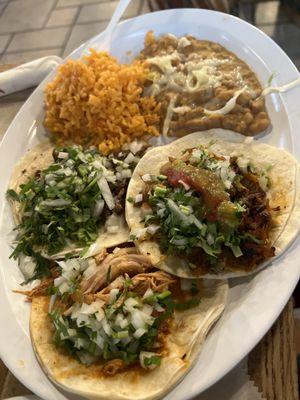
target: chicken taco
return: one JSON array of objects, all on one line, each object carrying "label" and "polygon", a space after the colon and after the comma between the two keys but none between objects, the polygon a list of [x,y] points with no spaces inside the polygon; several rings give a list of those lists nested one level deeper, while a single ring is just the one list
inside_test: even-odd
[{"label": "chicken taco", "polygon": [[98,256],[86,259],[71,259],[58,263],[51,278],[44,278],[40,285],[27,294],[32,301],[30,324],[31,337],[34,349],[40,363],[49,378],[64,389],[89,398],[106,399],[155,399],[160,398],[179,382],[194,363],[207,334],[224,310],[228,291],[227,281],[223,281],[180,279],[160,270],[154,269],[148,256],[139,254],[134,247],[115,248],[112,252],[102,251]]},{"label": "chicken taco", "polygon": [[201,277],[220,278],[246,275],[257,271],[285,250],[298,233],[299,227],[299,165],[293,156],[285,151],[266,144],[254,142],[243,142],[241,135],[229,131],[213,130],[205,133],[198,132],[176,141],[169,145],[153,149],[144,156],[136,168],[128,188],[126,207],[126,216],[133,240],[142,254],[149,254],[153,264],[158,268],[181,277]]},{"label": "chicken taco", "polygon": [[[54,147],[50,142],[44,142],[28,152],[15,169],[12,176],[8,192],[18,235],[12,257],[20,259],[28,278],[36,278],[48,270],[49,259],[57,259],[69,254],[77,254],[85,250],[87,256],[97,253],[103,248],[114,246],[127,241],[129,233],[124,216],[125,193],[133,170],[140,157],[128,150],[107,156],[103,156],[95,147],[85,150],[79,146]],[[140,151],[141,147],[135,148]]]}]

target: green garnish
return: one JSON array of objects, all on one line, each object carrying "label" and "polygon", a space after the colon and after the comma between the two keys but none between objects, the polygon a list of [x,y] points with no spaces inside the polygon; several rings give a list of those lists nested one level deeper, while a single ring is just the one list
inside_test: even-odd
[{"label": "green garnish", "polygon": [[[18,232],[17,244],[11,256],[16,260],[23,254],[33,257],[37,263],[44,265],[38,268],[40,272],[47,262],[37,257],[40,247],[49,256],[60,252],[72,243],[78,247],[88,248],[97,238],[99,228],[104,222],[108,215],[112,213],[114,197],[118,192],[120,184],[124,186],[129,179],[129,174],[122,175],[123,170],[130,169],[127,164],[110,156],[104,157],[96,150],[84,150],[79,146],[56,148],[53,153],[53,164],[41,171],[37,171],[36,175],[20,186],[18,193],[10,188],[7,192],[7,196],[13,201],[19,201],[21,222],[16,228]],[[127,157],[125,152],[123,158]]]},{"label": "green garnish", "polygon": [[[166,298],[170,296],[170,292],[154,293],[155,297],[155,304],[160,305],[165,311],[160,312],[160,319],[150,315],[144,326],[144,333],[140,336],[136,336],[137,328],[133,319],[134,310],[143,310],[144,305],[150,304],[154,306],[148,299],[144,299],[134,292],[125,290],[132,285],[132,281],[128,279],[123,292],[119,292],[114,302],[103,306],[105,318],[104,324],[99,323],[95,314],[89,314],[85,313],[86,316],[83,322],[80,318],[80,309],[81,305],[77,304],[78,316],[63,316],[58,310],[54,310],[49,314],[55,327],[54,342],[57,346],[63,346],[72,354],[77,356],[80,361],[88,364],[100,357],[104,360],[109,360],[117,358],[122,359],[128,365],[138,361],[140,352],[152,350],[154,344],[157,338],[160,324],[169,316],[168,306],[165,304]],[[144,363],[146,367],[152,364],[159,365],[160,361],[160,356],[155,354]],[[130,307],[130,303],[126,303],[128,299],[134,301],[134,307],[131,315]],[[117,303],[121,296],[123,301],[118,305]]]},{"label": "green garnish", "polygon": [[[234,195],[232,201],[221,201],[217,207],[216,215],[211,218],[213,212],[205,202],[202,193],[198,193],[193,187],[175,186],[166,181],[163,186],[152,185],[148,194],[148,202],[153,210],[141,221],[147,226],[152,224],[159,225],[159,229],[152,234],[158,241],[163,251],[170,255],[181,255],[188,256],[193,253],[195,248],[201,248],[205,254],[208,263],[214,266],[214,262],[226,247],[231,251],[235,258],[243,256],[243,244],[247,241],[258,243],[262,242],[252,234],[246,234],[240,229],[244,216],[247,216],[247,206],[243,199]],[[243,173],[233,165],[230,158],[217,157],[202,146],[190,151],[188,163],[196,168],[209,170],[215,172],[223,182],[225,191],[230,199],[231,193],[239,193],[246,189],[241,183],[244,178]],[[173,170],[178,172],[178,164]],[[254,173],[259,176],[259,172],[255,169]],[[183,172],[188,174],[187,169]]]},{"label": "green garnish", "polygon": [[[77,303],[73,305],[72,315],[65,316],[57,309],[52,311],[49,315],[52,320],[55,329],[54,342],[57,346],[63,346],[73,355],[77,356],[80,361],[85,364],[91,364],[99,358],[103,360],[121,359],[128,365],[138,362],[144,368],[160,366],[161,356],[155,353],[155,346],[161,324],[173,315],[174,310],[182,311],[197,306],[201,300],[195,296],[183,303],[175,302],[172,298],[169,289],[162,292],[153,292],[152,296],[142,297],[135,292],[128,290],[133,284],[132,279],[126,279],[123,290],[117,292],[113,303],[99,303],[96,307],[84,305]],[[148,314],[149,306],[152,307],[152,313]],[[155,314],[154,310],[159,306],[159,312]],[[141,326],[140,318],[146,318]],[[87,312],[87,307],[92,307],[91,311]],[[138,334],[141,328],[142,332]]]},{"label": "green garnish", "polygon": [[9,197],[13,200],[15,201],[19,201],[19,196],[16,192],[15,190],[11,189],[10,189],[6,191],[8,192],[7,193],[8,197]]},{"label": "green garnish", "polygon": [[154,192],[154,196],[159,197],[165,197],[168,192],[168,189],[166,187],[156,186]]},{"label": "green garnish", "polygon": [[144,359],[144,363],[145,367],[148,367],[152,365],[159,366],[161,363],[161,357],[159,356],[152,356],[150,357],[145,357]]}]

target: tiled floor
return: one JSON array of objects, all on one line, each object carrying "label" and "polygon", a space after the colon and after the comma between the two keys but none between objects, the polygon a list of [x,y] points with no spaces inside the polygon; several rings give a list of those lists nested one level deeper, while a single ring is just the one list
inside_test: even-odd
[{"label": "tiled floor", "polygon": [[[68,54],[83,42],[103,30],[107,24],[118,2],[113,0],[0,0],[0,63],[20,63],[49,54],[64,56]],[[145,0],[133,0],[125,13],[124,18],[132,17],[149,11]]]},{"label": "tiled floor", "polygon": [[[50,54],[65,56],[82,43],[105,28],[118,2],[117,0],[0,0],[0,63],[20,63]],[[239,5],[233,12],[240,17],[257,26],[275,39],[300,68],[300,27],[290,19],[280,1],[240,0]],[[147,0],[133,0],[123,18],[132,17],[149,11]]]}]

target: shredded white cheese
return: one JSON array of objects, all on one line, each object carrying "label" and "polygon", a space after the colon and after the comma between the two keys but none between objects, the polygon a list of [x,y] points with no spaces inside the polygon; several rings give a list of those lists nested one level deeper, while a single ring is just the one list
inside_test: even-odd
[{"label": "shredded white cheese", "polygon": [[262,92],[261,96],[265,96],[271,93],[282,93],[292,89],[295,87],[300,85],[300,78],[297,79],[287,84],[280,86],[276,86],[272,87],[272,86],[265,88]]},{"label": "shredded white cheese", "polygon": [[236,104],[237,99],[241,93],[245,92],[245,88],[241,88],[243,89],[238,90],[231,99],[227,101],[227,102],[221,109],[215,110],[210,110],[204,109],[204,112],[209,115],[220,114],[224,115],[232,111],[234,108]]},{"label": "shredded white cheese", "polygon": [[174,107],[177,99],[177,95],[176,95],[171,98],[166,114],[166,115],[163,126],[163,130],[162,132],[163,136],[167,136],[172,118]]}]

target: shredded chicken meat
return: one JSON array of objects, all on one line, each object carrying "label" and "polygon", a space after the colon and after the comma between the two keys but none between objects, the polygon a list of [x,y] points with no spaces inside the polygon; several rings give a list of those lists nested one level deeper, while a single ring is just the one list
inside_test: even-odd
[{"label": "shredded chicken meat", "polygon": [[[161,271],[154,271],[156,272],[143,273],[135,275],[131,279],[132,283],[129,289],[142,297],[149,288],[156,292],[162,292],[168,289],[170,285],[175,283],[176,279],[169,274],[165,272]],[[112,289],[123,289],[125,280],[128,276],[118,276],[114,281],[97,293],[90,293],[84,295],[84,302],[89,304],[99,299],[107,301],[109,294]]]},{"label": "shredded chicken meat", "polygon": [[132,248],[121,248],[118,252],[107,255],[100,263],[95,273],[90,277],[82,281],[81,286],[81,290],[83,294],[94,293],[98,291],[119,276],[124,275],[125,273],[131,276],[138,274],[143,273],[152,268],[151,262],[149,257],[144,255],[136,254],[136,250],[133,246]]},{"label": "shredded chicken meat", "polygon": [[13,290],[14,293],[17,293],[25,295],[27,297],[27,301],[31,301],[33,297],[42,296],[47,295],[48,290],[53,284],[54,279],[59,276],[59,271],[55,268],[54,267],[51,271],[52,276],[51,277],[43,278],[39,284],[32,289],[30,290]]}]

